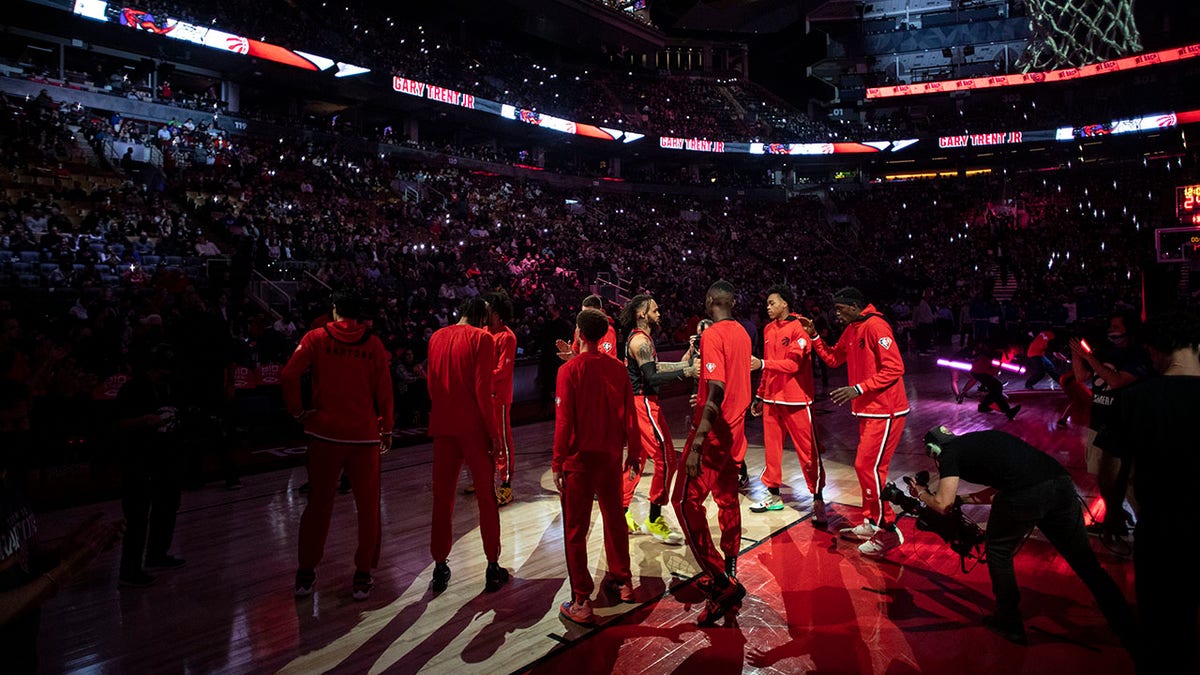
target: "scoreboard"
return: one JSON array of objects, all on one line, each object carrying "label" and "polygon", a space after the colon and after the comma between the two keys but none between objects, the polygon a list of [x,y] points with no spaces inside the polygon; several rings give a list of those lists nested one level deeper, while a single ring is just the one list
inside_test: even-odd
[{"label": "scoreboard", "polygon": [[1177,187],[1176,200],[1176,213],[1181,224],[1190,225],[1200,225],[1200,185],[1186,185]]},{"label": "scoreboard", "polygon": [[1200,225],[1190,227],[1168,228],[1160,228],[1155,231],[1157,258],[1158,262],[1171,263],[1180,263],[1200,259]]}]

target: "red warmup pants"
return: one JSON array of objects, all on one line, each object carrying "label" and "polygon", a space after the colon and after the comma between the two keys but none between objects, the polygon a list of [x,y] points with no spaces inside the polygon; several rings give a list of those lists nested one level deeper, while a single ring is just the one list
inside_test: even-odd
[{"label": "red warmup pants", "polygon": [[660,407],[656,396],[635,396],[634,401],[637,411],[639,427],[646,455],[633,480],[626,473],[623,480],[624,484],[622,506],[628,508],[640,479],[645,460],[649,459],[655,463],[649,495],[649,501],[660,506],[669,504],[671,493],[671,481],[676,471],[678,458],[666,419]]},{"label": "red warmup pants", "polygon": [[[741,525],[739,498],[739,463],[733,455],[734,448],[741,447],[744,436],[744,425],[738,424],[732,435],[727,429],[724,434],[710,433],[702,445],[701,474],[694,478],[688,476],[685,469],[695,432],[693,430],[684,449],[681,466],[672,501],[687,542],[697,562],[704,571],[715,576],[725,573],[725,559],[736,557],[740,549]],[[718,507],[718,522],[721,533],[720,552],[713,544],[704,503],[710,492]]]},{"label": "red warmup pants", "polygon": [[358,544],[355,555],[356,571],[367,572],[377,567],[380,554],[381,529],[380,506],[380,456],[378,443],[364,444],[342,444],[311,438],[307,453],[307,467],[310,489],[307,503],[301,518],[299,540],[299,569],[313,570],[322,558],[331,518],[334,498],[343,467],[350,480],[357,512],[358,532]]},{"label": "red warmup pants", "polygon": [[603,520],[605,549],[609,575],[622,582],[628,582],[631,578],[628,531],[621,505],[621,487],[622,463],[620,456],[606,456],[602,453],[580,455],[587,465],[583,471],[564,471],[565,487],[560,497],[563,513],[564,541],[568,573],[575,600],[590,598],[595,586],[589,570],[587,551],[588,530],[592,520],[592,501],[595,494]]},{"label": "red warmup pants", "polygon": [[825,485],[825,474],[816,439],[810,406],[794,406],[765,403],[763,407],[763,430],[765,465],[761,480],[767,488],[778,488],[782,483],[782,460],[785,430],[792,440],[810,495],[820,495]]},{"label": "red warmup pants", "polygon": [[495,404],[495,409],[498,422],[498,427],[502,432],[502,449],[495,459],[496,476],[501,483],[511,483],[513,473],[514,457],[511,421],[511,405],[506,403]]},{"label": "red warmup pants", "polygon": [[[492,485],[494,466],[490,440],[485,436],[438,436],[433,440],[433,507],[430,551],[434,561],[446,561],[452,548],[453,532],[453,512],[458,479],[464,462],[470,471],[472,479],[477,487]],[[501,548],[499,512],[494,492],[489,489],[476,489],[475,493],[479,511],[480,528],[485,556],[489,562],[497,562]]]},{"label": "red warmup pants", "polygon": [[886,513],[881,495],[882,489],[886,482],[890,462],[899,443],[905,424],[906,416],[886,418],[876,418],[860,417],[860,435],[855,464],[856,471],[862,493],[863,516],[878,525],[884,524]]}]

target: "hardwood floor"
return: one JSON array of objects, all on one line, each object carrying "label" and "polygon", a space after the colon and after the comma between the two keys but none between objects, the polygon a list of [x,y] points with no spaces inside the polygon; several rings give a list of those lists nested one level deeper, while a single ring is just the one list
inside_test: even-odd
[{"label": "hardwood floor", "polygon": [[[557,605],[568,598],[559,503],[548,468],[553,424],[544,422],[516,428],[516,502],[501,510],[503,551],[500,562],[514,573],[512,582],[498,594],[482,594],[484,565],[473,496],[459,496],[455,506],[455,545],[450,559],[453,575],[449,590],[434,598],[430,592],[429,526],[431,503],[431,445],[393,450],[383,461],[383,548],[370,601],[356,602],[349,597],[355,532],[353,501],[347,496],[338,498],[314,596],[300,601],[292,598],[298,524],[306,499],[295,489],[307,479],[303,468],[251,476],[237,493],[214,487],[185,494],[172,552],[187,559],[187,567],[159,574],[158,584],[144,590],[117,587],[117,552],[107,554],[44,608],[39,648],[44,672],[241,673],[516,672],[587,631],[559,619]],[[958,431],[997,427],[1021,435],[1069,467],[1088,503],[1096,501],[1095,482],[1083,472],[1082,429],[1054,427],[1063,397],[1057,392],[1040,391],[1013,396],[1026,407],[1014,423],[998,413],[976,413],[974,402],[954,405],[947,372],[932,365],[933,357],[909,358],[907,382],[913,409],[891,469],[892,479],[930,467],[919,439],[932,424],[945,423]],[[849,505],[860,503],[853,464],[858,427],[847,411],[825,401],[815,408],[828,479],[826,500]],[[673,579],[692,577],[698,569],[684,546],[666,546],[646,536],[635,536],[630,545],[640,601],[661,597]],[[742,511],[746,547],[765,539],[807,513],[810,503],[796,459],[789,449],[784,460],[786,510],[761,514]],[[119,502],[44,514],[38,518],[43,539],[54,539],[92,511],[119,517]],[[683,443],[686,398],[664,401],[677,447]],[[753,479],[761,469],[761,424],[751,422],[748,460]],[[599,579],[603,574],[601,528],[593,525],[588,548]],[[645,516],[648,473],[632,506],[639,519]],[[631,610],[635,606],[599,602],[598,614],[606,616]],[[744,507],[760,497],[761,487],[755,479],[742,497]],[[852,508],[838,507],[837,513],[858,520]]]}]

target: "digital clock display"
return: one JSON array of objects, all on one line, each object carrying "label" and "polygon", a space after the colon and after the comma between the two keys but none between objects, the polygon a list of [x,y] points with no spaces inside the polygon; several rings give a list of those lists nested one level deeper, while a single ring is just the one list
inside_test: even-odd
[{"label": "digital clock display", "polygon": [[1194,225],[1200,225],[1200,185],[1177,186],[1177,194],[1176,207],[1178,219],[1183,223]]}]

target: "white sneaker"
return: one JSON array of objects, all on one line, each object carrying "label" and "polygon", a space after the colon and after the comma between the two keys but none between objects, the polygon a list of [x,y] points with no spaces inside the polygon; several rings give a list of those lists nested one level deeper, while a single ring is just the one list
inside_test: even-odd
[{"label": "white sneaker", "polygon": [[852,528],[844,528],[839,531],[840,536],[845,539],[860,541],[868,541],[880,530],[869,520],[865,520],[859,525]]},{"label": "white sneaker", "polygon": [[880,556],[885,553],[900,546],[903,542],[903,536],[900,529],[896,528],[892,530],[879,529],[871,539],[865,542],[858,547],[860,552],[864,555],[875,557]]},{"label": "white sneaker", "polygon": [[766,498],[750,506],[749,510],[754,513],[763,513],[769,511],[776,511],[784,509],[784,505],[779,495],[769,494]]}]

